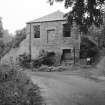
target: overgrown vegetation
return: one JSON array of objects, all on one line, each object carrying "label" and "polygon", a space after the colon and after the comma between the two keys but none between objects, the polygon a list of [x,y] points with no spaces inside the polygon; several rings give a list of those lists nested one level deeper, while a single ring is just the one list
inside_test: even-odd
[{"label": "overgrown vegetation", "polygon": [[50,66],[54,65],[55,61],[54,60],[55,53],[53,52],[46,52],[46,54],[38,57],[36,60],[33,60],[33,67],[40,67],[42,65],[46,65]]},{"label": "overgrown vegetation", "polygon": [[95,62],[96,58],[98,57],[99,51],[98,47],[86,37],[82,37],[84,38],[81,38],[81,42],[80,51],[80,58],[89,58],[87,57],[92,58],[92,62]]},{"label": "overgrown vegetation", "polygon": [[97,27],[100,27],[103,23],[103,17],[105,2],[105,0],[49,0],[50,4],[53,4],[55,2],[60,2],[64,1],[64,5],[66,9],[70,8],[71,7],[73,8],[66,14],[68,22],[71,24],[74,22],[79,26],[79,30],[82,32],[87,33],[89,28],[93,25]]},{"label": "overgrown vegetation", "polygon": [[36,68],[41,67],[39,66],[44,65],[51,66],[55,64],[55,58],[54,60],[55,53],[53,52],[48,53],[50,52],[48,52],[44,52],[46,53],[41,54],[43,53],[40,53],[39,57],[33,60],[30,59],[30,56],[25,53],[19,56],[18,59],[19,65],[26,68],[32,68],[30,67]]},{"label": "overgrown vegetation", "polygon": [[13,42],[5,43],[2,41],[0,41],[0,57],[1,57],[5,56],[11,49],[12,47],[12,43]]},{"label": "overgrown vegetation", "polygon": [[13,69],[12,70],[9,66],[3,65],[5,66],[0,66],[0,105],[42,105],[42,98],[40,94],[40,89],[37,85],[33,85],[33,84],[29,79],[23,72],[17,71]]},{"label": "overgrown vegetation", "polygon": [[1,39],[0,44],[0,55],[2,55],[5,48],[5,45],[3,41]]},{"label": "overgrown vegetation", "polygon": [[24,27],[22,30],[16,31],[16,35],[13,42],[14,45],[12,46],[15,48],[19,47],[20,43],[26,38],[26,29]]},{"label": "overgrown vegetation", "polygon": [[31,60],[29,55],[25,53],[21,55],[19,55],[18,60],[18,64],[24,68],[30,68],[31,67],[30,63],[31,65]]}]

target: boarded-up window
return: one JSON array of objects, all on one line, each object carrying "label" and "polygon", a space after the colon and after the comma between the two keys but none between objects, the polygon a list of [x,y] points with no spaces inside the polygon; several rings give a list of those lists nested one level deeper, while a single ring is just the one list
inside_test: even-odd
[{"label": "boarded-up window", "polygon": [[50,43],[54,43],[55,41],[55,36],[56,38],[55,34],[56,36],[55,31],[55,29],[49,29],[51,30],[47,30],[47,42]]},{"label": "boarded-up window", "polygon": [[34,38],[40,38],[40,25],[35,25],[33,26]]},{"label": "boarded-up window", "polygon": [[66,37],[71,37],[71,31],[70,24],[63,24],[63,36]]}]

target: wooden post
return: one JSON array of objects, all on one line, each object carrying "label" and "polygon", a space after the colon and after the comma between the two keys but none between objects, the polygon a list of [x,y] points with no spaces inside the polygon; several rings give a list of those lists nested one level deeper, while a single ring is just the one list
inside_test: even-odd
[{"label": "wooden post", "polygon": [[75,63],[75,46],[74,48],[74,65]]}]

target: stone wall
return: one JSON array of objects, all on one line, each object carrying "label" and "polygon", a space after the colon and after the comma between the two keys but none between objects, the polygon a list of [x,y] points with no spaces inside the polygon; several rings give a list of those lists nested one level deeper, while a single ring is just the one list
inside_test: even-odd
[{"label": "stone wall", "polygon": [[16,59],[17,59],[19,55],[26,53],[29,54],[29,39],[28,38],[24,40],[22,41],[24,42],[21,42],[20,46],[16,48],[12,48],[1,60],[2,65],[3,64],[7,64],[11,63],[11,61],[12,59],[14,63],[16,63]]}]

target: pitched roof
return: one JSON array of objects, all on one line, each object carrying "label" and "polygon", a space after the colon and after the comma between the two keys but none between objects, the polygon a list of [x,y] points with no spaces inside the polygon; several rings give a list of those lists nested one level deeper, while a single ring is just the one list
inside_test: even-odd
[{"label": "pitched roof", "polygon": [[54,21],[61,20],[65,20],[64,15],[64,13],[60,11],[57,11],[55,12],[42,17],[29,22],[28,23],[42,22]]}]

